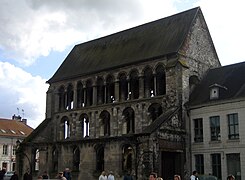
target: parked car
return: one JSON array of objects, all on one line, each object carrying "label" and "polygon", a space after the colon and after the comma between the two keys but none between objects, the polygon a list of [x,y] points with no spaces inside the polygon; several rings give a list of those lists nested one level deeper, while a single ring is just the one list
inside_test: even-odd
[{"label": "parked car", "polygon": [[198,175],[198,179],[201,180],[217,180],[217,177],[212,175]]},{"label": "parked car", "polygon": [[3,180],[10,180],[11,177],[14,173],[14,171],[7,171],[4,176]]}]

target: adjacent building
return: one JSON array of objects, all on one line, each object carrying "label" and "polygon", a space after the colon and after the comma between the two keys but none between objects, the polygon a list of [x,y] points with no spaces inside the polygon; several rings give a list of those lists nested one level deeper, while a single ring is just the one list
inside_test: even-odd
[{"label": "adjacent building", "polygon": [[190,97],[190,105],[189,103],[191,121],[190,122],[192,168],[197,169],[200,174],[212,174],[216,176],[220,179],[226,179],[228,174],[233,174],[237,180],[245,179],[245,130],[245,62],[236,64],[210,69],[202,80],[195,89]]},{"label": "adjacent building", "polygon": [[189,134],[186,127],[189,121],[189,112],[186,106],[190,93],[198,82],[210,68],[221,67],[207,26],[200,8],[193,9],[126,30],[104,37],[76,45],[69,54],[53,76],[47,81],[49,85],[46,102],[46,119],[22,142],[19,150],[29,157],[19,157],[19,175],[23,174],[30,167],[34,178],[47,170],[51,177],[55,177],[58,172],[63,170],[67,167],[71,169],[74,179],[97,179],[102,170],[113,171],[116,177],[120,178],[128,171],[137,179],[148,179],[149,173],[153,171],[157,173],[165,179],[172,179],[174,174],[179,174],[188,180],[191,173],[191,156],[189,144]]},{"label": "adjacent building", "polygon": [[17,116],[13,115],[12,119],[6,119],[0,118],[0,169],[4,168],[8,171],[12,171],[16,170],[16,151],[17,147],[16,142],[19,141],[23,141],[23,139],[29,135],[33,130],[31,127],[26,124],[28,120],[24,119],[20,119],[22,118],[19,116]]}]

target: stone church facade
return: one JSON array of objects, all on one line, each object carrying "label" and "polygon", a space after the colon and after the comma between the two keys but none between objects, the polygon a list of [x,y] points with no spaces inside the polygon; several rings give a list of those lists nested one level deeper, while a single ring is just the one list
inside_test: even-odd
[{"label": "stone church facade", "polygon": [[18,150],[29,157],[19,156],[19,173],[23,174],[27,169],[31,170],[33,176],[37,176],[46,171],[53,177],[67,167],[71,169],[74,179],[97,179],[102,170],[113,171],[116,177],[122,177],[126,172],[130,172],[137,179],[146,179],[150,172],[156,172],[165,179],[169,179],[175,174],[179,174],[184,178],[189,176],[192,170],[190,157],[189,134],[186,130],[189,119],[185,104],[189,99],[189,94],[197,82],[201,80],[207,70],[213,67],[221,66],[200,7],[183,12],[104,37],[80,44],[75,46],[53,76],[46,82],[50,85],[47,92],[46,109],[46,118],[20,146]]}]

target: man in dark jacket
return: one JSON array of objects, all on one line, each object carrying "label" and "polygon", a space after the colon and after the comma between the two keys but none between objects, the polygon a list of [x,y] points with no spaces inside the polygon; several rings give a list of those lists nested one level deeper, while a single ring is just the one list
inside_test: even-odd
[{"label": "man in dark jacket", "polygon": [[0,180],[3,180],[3,178],[6,172],[6,168],[3,167],[1,171],[0,172]]}]

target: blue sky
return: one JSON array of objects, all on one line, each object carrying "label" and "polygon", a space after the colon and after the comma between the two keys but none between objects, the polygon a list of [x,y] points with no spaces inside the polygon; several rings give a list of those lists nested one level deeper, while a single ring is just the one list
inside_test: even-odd
[{"label": "blue sky", "polygon": [[74,45],[110,34],[158,19],[186,10],[199,6],[201,7],[203,13],[216,48],[221,64],[226,65],[235,63],[245,61],[244,47],[245,35],[244,11],[243,8],[245,4],[242,0],[229,1],[224,0],[147,0],[53,0],[0,0],[0,96],[0,118],[11,118],[13,114],[20,115],[28,119],[28,124],[32,127],[37,127],[45,118],[45,113],[46,93],[48,86],[45,82],[53,75],[73,47]]}]

